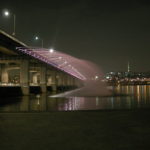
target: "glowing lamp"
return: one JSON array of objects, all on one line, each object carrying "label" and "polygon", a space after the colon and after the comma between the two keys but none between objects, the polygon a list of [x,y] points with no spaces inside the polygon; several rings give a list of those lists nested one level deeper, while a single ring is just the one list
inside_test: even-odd
[{"label": "glowing lamp", "polygon": [[52,53],[55,51],[52,49],[50,49],[49,52]]},{"label": "glowing lamp", "polygon": [[10,15],[9,11],[4,11],[4,14],[6,17]]},{"label": "glowing lamp", "polygon": [[95,79],[98,79],[100,77],[96,76],[95,75]]},{"label": "glowing lamp", "polygon": [[39,37],[37,36],[36,35],[35,40],[39,40]]}]

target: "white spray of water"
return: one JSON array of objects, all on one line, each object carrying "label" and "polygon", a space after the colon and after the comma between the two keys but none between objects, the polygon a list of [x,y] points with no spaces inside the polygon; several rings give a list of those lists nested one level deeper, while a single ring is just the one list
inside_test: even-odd
[{"label": "white spray of water", "polygon": [[103,75],[103,73],[102,72],[97,65],[89,61],[78,59],[77,58],[74,64],[74,65],[78,70],[78,71],[87,79],[83,81],[84,85],[83,87],[70,91],[55,95],[51,96],[52,97],[78,97],[101,96],[107,96],[111,95],[111,94],[110,90],[108,90],[106,85],[103,81],[102,83]]}]

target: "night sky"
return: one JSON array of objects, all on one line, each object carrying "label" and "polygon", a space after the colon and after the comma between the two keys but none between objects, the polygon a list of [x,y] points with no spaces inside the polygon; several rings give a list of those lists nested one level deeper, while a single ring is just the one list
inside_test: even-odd
[{"label": "night sky", "polygon": [[22,0],[0,0],[0,8],[1,12],[0,19],[0,28],[8,33],[12,33],[13,29],[13,18],[11,15],[8,19],[2,15],[2,10],[7,9],[16,15],[16,37],[25,43],[32,46],[41,46],[41,42],[35,41],[33,36],[38,35],[44,40],[44,47],[48,48],[52,47],[58,50],[80,58],[90,60],[98,64],[104,72],[115,71],[126,71],[128,60],[131,66],[131,71],[150,71],[150,0],[121,0],[117,1],[113,0],[107,0],[103,1],[99,0],[35,0],[28,1]]}]

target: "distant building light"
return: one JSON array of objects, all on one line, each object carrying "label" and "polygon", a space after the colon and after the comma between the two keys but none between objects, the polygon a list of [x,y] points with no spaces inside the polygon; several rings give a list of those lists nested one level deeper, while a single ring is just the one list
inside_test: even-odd
[{"label": "distant building light", "polygon": [[106,75],[106,79],[109,79],[111,77],[107,76]]},{"label": "distant building light", "polygon": [[95,79],[98,79],[100,77],[96,76],[95,75]]},{"label": "distant building light", "polygon": [[110,74],[114,74],[114,72],[110,72]]}]

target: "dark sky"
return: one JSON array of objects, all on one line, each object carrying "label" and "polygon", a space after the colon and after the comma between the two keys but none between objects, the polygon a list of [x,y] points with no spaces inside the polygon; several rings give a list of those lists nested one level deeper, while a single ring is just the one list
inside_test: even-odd
[{"label": "dark sky", "polygon": [[[150,71],[150,0],[121,0],[117,1],[113,0],[107,0],[103,1],[99,0],[35,0],[30,1],[18,0],[0,0],[0,8],[1,12],[5,9],[9,9],[12,13],[16,14],[16,37],[27,44],[33,46],[40,46],[41,43],[33,40],[34,35],[39,35],[44,41],[44,47],[49,48],[53,46],[55,49],[77,57],[90,60],[98,64],[102,68],[104,72],[113,71],[126,71],[128,61],[130,61],[131,69],[133,71]],[[6,18],[0,14],[0,28],[9,33],[11,33],[13,29],[13,17]]]}]

